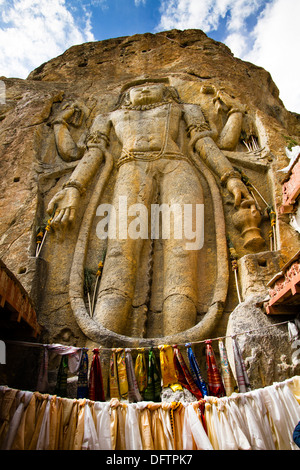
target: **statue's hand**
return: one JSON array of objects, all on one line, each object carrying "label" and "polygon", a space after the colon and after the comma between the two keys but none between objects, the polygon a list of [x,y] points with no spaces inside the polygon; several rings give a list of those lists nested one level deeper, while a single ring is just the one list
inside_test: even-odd
[{"label": "statue's hand", "polygon": [[215,98],[214,97],[214,102],[218,103],[218,102],[222,103],[226,106],[227,110],[228,111],[232,109],[238,110],[242,113],[246,112],[245,111],[245,106],[240,103],[238,99],[232,97],[226,93],[222,91],[218,91]]},{"label": "statue's hand", "polygon": [[54,119],[54,124],[57,123],[66,123],[70,124],[75,127],[79,127],[82,123],[84,115],[84,112],[79,105],[75,102],[76,103],[67,103],[63,106],[62,110],[58,116]]},{"label": "statue's hand", "polygon": [[227,184],[227,188],[231,193],[234,197],[234,203],[235,207],[239,207],[240,206],[245,207],[249,207],[253,205],[255,203],[248,190],[244,183],[238,178],[234,177],[228,179]]},{"label": "statue's hand", "polygon": [[68,187],[61,190],[53,197],[49,203],[47,210],[47,214],[53,214],[54,209],[56,209],[51,223],[51,227],[58,230],[64,228],[69,224],[72,224],[74,221],[76,212],[79,204],[80,196],[80,192],[74,187]]}]

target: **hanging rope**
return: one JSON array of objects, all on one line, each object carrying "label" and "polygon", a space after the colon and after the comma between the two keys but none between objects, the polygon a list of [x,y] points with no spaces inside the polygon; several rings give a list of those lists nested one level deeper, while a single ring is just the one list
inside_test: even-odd
[{"label": "hanging rope", "polygon": [[[190,342],[191,345],[203,343],[207,341],[214,341],[223,340],[227,338],[231,338],[234,336],[238,336],[246,334],[246,335],[250,334],[266,329],[288,324],[291,321],[289,320],[282,322],[250,330],[246,330],[242,332],[236,333],[233,335],[228,335],[202,340]],[[13,340],[5,340],[5,343],[25,346],[32,347],[40,347],[45,348],[43,347],[51,346],[51,344],[37,343],[21,341]],[[143,347],[143,349],[159,349],[159,346],[154,346],[152,345],[148,347]],[[101,350],[105,350],[112,351],[116,349],[114,348],[101,347]],[[139,346],[128,348],[125,349],[132,350],[140,350]],[[82,349],[89,350],[89,348],[83,347],[73,347],[78,350]],[[177,346],[185,347],[187,343],[183,343],[181,344],[177,344]],[[63,345],[59,345],[63,347],[69,348],[71,346]],[[90,348],[91,352],[94,348]]]},{"label": "hanging rope", "polygon": [[238,297],[239,303],[243,302],[242,301],[239,288],[238,277],[238,272],[237,274],[238,269],[238,265],[237,261],[238,257],[237,253],[228,235],[227,240],[227,241],[229,249],[231,263],[233,272],[234,272],[235,281],[236,289]]}]

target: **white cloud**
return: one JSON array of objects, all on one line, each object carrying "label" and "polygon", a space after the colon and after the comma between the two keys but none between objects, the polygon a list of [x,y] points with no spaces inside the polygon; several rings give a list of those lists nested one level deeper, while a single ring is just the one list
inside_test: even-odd
[{"label": "white cloud", "polygon": [[[300,65],[298,49],[300,44],[300,30],[299,26],[300,10],[300,0],[161,0],[161,20],[156,30],[182,29],[197,28],[208,34],[218,30],[222,21],[226,23],[224,35],[220,40],[228,46],[237,57],[251,62],[264,68],[271,73],[272,77],[280,91],[280,96],[288,110],[300,113],[300,89],[299,85]],[[252,32],[249,28],[248,17],[255,21]]]},{"label": "white cloud", "polygon": [[268,4],[258,20],[257,24],[252,33],[253,38],[255,38],[254,44],[252,50],[242,58],[261,66],[270,72],[274,80],[280,91],[280,96],[288,110],[300,113],[300,65],[299,56],[300,34],[299,22],[300,14],[300,4],[299,0],[276,0]]},{"label": "white cloud", "polygon": [[228,28],[232,31],[242,28],[245,23],[245,19],[251,14],[256,12],[260,5],[264,4],[264,0],[161,0],[161,18],[160,23],[157,29],[163,29],[165,30],[174,28],[182,30],[192,28],[202,29],[206,33],[217,29],[222,19],[226,18]]},{"label": "white cloud", "polygon": [[76,24],[75,19],[67,8],[64,0],[54,0],[50,2],[46,0],[13,0],[8,3],[0,3],[1,24],[0,31],[0,44],[5,45],[0,48],[0,75],[11,77],[25,78],[31,70],[48,60],[60,54],[72,45],[94,40],[91,30],[90,16],[86,14],[81,25]]}]

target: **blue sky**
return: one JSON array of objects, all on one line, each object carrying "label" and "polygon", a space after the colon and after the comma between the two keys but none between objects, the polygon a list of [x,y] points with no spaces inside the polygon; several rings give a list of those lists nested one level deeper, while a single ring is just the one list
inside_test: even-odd
[{"label": "blue sky", "polygon": [[300,89],[299,85],[300,67],[299,55],[300,37],[299,19],[300,15],[300,0],[69,0],[0,0],[0,76],[26,78],[29,72],[46,61],[60,54],[73,45],[93,41],[148,32],[154,33],[175,28],[182,30],[192,28],[202,29],[208,36],[227,45],[237,57],[263,67],[270,72],[280,91],[280,96],[288,110],[300,113]]}]

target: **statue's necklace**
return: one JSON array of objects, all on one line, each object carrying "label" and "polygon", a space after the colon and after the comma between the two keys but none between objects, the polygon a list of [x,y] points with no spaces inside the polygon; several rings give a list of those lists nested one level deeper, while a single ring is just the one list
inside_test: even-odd
[{"label": "statue's necklace", "polygon": [[126,105],[124,105],[120,108],[125,109],[135,110],[139,111],[148,110],[161,106],[168,104],[172,101],[170,100],[166,101],[164,101],[160,102],[152,103],[144,105],[140,105],[134,106],[132,104]]}]

